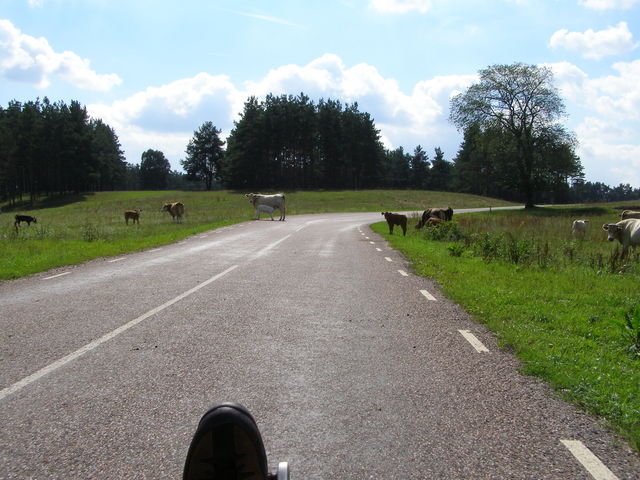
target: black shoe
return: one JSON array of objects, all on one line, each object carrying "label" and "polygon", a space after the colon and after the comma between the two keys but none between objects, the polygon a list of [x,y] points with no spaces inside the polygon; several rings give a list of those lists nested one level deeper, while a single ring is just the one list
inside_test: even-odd
[{"label": "black shoe", "polygon": [[213,407],[202,416],[188,452],[183,474],[183,480],[266,480],[268,476],[266,455],[262,439],[255,421],[246,408],[239,404],[223,403]]}]

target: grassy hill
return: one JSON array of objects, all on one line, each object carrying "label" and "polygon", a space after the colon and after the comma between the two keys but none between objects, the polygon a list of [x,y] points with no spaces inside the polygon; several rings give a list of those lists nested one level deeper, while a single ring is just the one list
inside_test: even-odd
[{"label": "grassy hill", "polygon": [[[30,209],[26,205],[10,208],[4,204],[0,218],[0,247],[4,253],[0,258],[0,279],[15,278],[100,257],[117,255],[170,243],[204,231],[251,219],[255,212],[243,193],[226,191],[204,192],[164,191],[136,191],[132,192],[104,192],[68,197],[54,197],[43,200]],[[433,206],[449,206],[461,208],[508,205],[508,202],[471,195],[443,192],[378,190],[372,191],[345,191],[295,192],[287,193],[287,215],[313,213],[397,210],[421,210]],[[163,203],[183,201],[187,214],[181,224],[172,223],[170,215],[160,210]],[[24,224],[17,232],[13,225],[16,212],[37,217],[38,223],[28,227]],[[125,225],[123,210],[141,208],[140,225]]]}]

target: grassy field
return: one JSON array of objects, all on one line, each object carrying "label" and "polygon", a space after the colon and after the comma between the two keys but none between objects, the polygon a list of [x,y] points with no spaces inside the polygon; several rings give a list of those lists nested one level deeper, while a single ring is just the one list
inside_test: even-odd
[{"label": "grassy field", "polygon": [[[539,376],[547,381],[566,399],[605,419],[640,451],[640,263],[638,259],[622,260],[617,244],[606,242],[606,233],[601,228],[603,223],[613,223],[619,220],[619,210],[604,205],[579,208],[545,208],[532,211],[496,211],[489,213],[458,215],[444,228],[414,230],[412,225],[406,237],[389,235],[386,223],[375,224],[372,228],[384,236],[412,262],[417,273],[437,280],[446,294],[495,332],[502,346],[511,349],[523,362],[523,373]],[[584,238],[574,239],[570,233],[572,219],[585,218],[591,222]]]},{"label": "grassy field", "polygon": [[[140,192],[105,192],[73,197],[45,199],[32,209],[3,207],[0,217],[0,280],[19,277],[66,265],[75,264],[98,257],[117,255],[170,243],[194,234],[252,218],[254,210],[242,193],[223,191],[209,192],[144,191]],[[450,205],[457,208],[507,205],[504,201],[469,195],[438,192],[385,190],[375,191],[299,192],[287,193],[287,215],[310,213],[397,210],[421,210],[429,206]],[[186,209],[186,216],[181,224],[172,223],[170,215],[159,210],[165,202],[182,201]],[[24,224],[17,233],[13,225],[15,213],[28,214],[37,218],[39,222],[28,227]],[[141,208],[140,225],[125,225],[123,210]]]}]

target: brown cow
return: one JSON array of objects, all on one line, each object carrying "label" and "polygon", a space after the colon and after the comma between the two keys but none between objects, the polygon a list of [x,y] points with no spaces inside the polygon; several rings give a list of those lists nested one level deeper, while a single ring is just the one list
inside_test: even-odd
[{"label": "brown cow", "polygon": [[393,235],[393,229],[394,225],[399,225],[403,231],[403,235],[406,235],[407,222],[407,218],[405,215],[388,212],[380,212],[385,218],[388,224],[389,228],[389,233]]},{"label": "brown cow", "polygon": [[124,212],[124,216],[126,224],[128,225],[129,218],[130,219],[132,219],[134,224],[137,223],[139,224],[139,215],[142,210],[141,209],[137,209],[135,210],[125,210]]},{"label": "brown cow", "polygon": [[180,222],[184,213],[184,205],[180,202],[175,202],[173,203],[167,203],[163,205],[161,211],[168,211],[174,221]]},{"label": "brown cow", "polygon": [[437,226],[445,221],[437,217],[431,217],[427,219],[426,224],[428,227],[432,227]]},{"label": "brown cow", "polygon": [[426,223],[429,218],[438,218],[444,221],[451,221],[453,214],[453,210],[450,206],[446,209],[442,208],[432,208],[428,209],[423,212],[421,220],[417,224],[415,228],[418,229],[422,228]]}]

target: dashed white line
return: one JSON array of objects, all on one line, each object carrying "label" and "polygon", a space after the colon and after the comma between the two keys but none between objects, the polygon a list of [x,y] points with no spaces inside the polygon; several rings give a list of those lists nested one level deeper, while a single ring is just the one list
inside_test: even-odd
[{"label": "dashed white line", "polygon": [[380,252],[383,250],[381,249],[377,247],[376,246],[376,250]]},{"label": "dashed white line", "polygon": [[475,348],[478,353],[489,353],[489,351],[479,339],[468,330],[458,330],[469,343]]},{"label": "dashed white line", "polygon": [[368,240],[370,238],[368,236],[364,236],[366,237],[364,238]]},{"label": "dashed white line", "polygon": [[124,260],[127,257],[121,257],[119,258],[113,259],[108,261],[109,263],[113,263]]},{"label": "dashed white line", "polygon": [[575,440],[560,440],[561,442],[596,480],[618,480],[618,477],[611,472],[581,441]]},{"label": "dashed white line", "polygon": [[432,301],[436,301],[436,298],[432,295],[426,290],[420,290],[420,293],[424,296],[429,300]]},{"label": "dashed white line", "polygon": [[151,310],[131,321],[104,335],[98,339],[88,344],[28,376],[10,386],[0,390],[0,400],[34,382],[94,349],[100,345],[110,340],[148,318],[156,314],[215,281],[234,270],[239,265],[235,265],[201,283],[161,305]]},{"label": "dashed white line", "polygon": [[389,262],[390,262],[394,261],[389,257],[385,257],[385,260]]},{"label": "dashed white line", "polygon": [[407,275],[408,277],[408,273],[403,270],[398,270],[398,271],[401,275],[406,277]]},{"label": "dashed white line", "polygon": [[372,241],[368,242],[373,245],[376,243]]},{"label": "dashed white line", "polygon": [[58,274],[52,276],[46,277],[42,280],[48,280],[52,279],[66,275],[70,274],[72,272],[66,272]]}]

